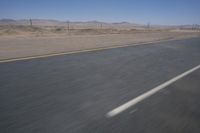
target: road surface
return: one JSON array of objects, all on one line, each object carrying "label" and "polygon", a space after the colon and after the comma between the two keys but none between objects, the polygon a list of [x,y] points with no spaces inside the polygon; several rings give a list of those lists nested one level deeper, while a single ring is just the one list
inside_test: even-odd
[{"label": "road surface", "polygon": [[0,132],[3,133],[162,133],[200,133],[200,69],[196,70],[165,87],[151,96],[128,108],[122,112],[114,116],[108,117],[108,112],[149,91],[154,88],[195,67],[200,64],[200,38],[194,38],[192,39],[176,40],[172,41],[155,43],[146,45],[131,46],[127,47],[104,50],[43,58],[0,63]]}]

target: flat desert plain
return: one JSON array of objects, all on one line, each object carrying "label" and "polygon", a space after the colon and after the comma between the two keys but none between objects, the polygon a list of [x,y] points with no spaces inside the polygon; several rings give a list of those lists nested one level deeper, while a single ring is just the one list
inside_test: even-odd
[{"label": "flat desert plain", "polygon": [[147,30],[141,29],[127,29],[129,30],[109,29],[66,29],[66,27],[47,27],[43,28],[39,27],[23,26],[0,26],[0,60],[5,60],[15,58],[29,57],[35,56],[46,55],[54,53],[58,53],[76,51],[87,50],[91,49],[104,48],[118,46],[133,45],[137,45],[150,42],[166,40],[171,39],[180,39],[196,37],[200,37],[200,31],[182,30],[170,30],[148,29]]}]

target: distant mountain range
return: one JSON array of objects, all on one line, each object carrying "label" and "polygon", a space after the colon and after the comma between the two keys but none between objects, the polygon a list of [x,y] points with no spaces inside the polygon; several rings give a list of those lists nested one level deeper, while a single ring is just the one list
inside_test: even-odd
[{"label": "distant mountain range", "polygon": [[[147,27],[147,25],[134,23],[124,22],[109,23],[105,22],[95,21],[89,21],[83,22],[79,21],[75,22],[67,21],[63,21],[47,19],[31,19],[33,25],[38,26],[67,26],[68,24],[73,28],[101,28],[99,27],[108,28],[125,28],[130,29],[131,27],[136,28],[143,28]],[[30,19],[23,19],[19,20],[9,19],[0,19],[0,25],[30,25]],[[181,28],[185,29],[200,28],[200,25],[176,25],[172,26],[164,25],[150,25],[151,27],[156,28]]]},{"label": "distant mountain range", "polygon": [[23,19],[19,20],[9,19],[0,19],[0,25],[31,25],[31,21],[33,26],[68,26],[73,29],[92,29],[107,28],[124,29],[135,29],[144,27],[144,26],[139,24],[126,22],[113,23],[109,23],[97,21],[88,21],[84,22],[78,21],[74,22],[70,21],[62,21],[46,19]]},{"label": "distant mountain range", "polygon": [[[30,19],[23,19],[19,20],[9,19],[0,19],[0,24],[3,25],[30,25]],[[66,23],[64,22],[63,22],[55,20],[38,19],[33,19],[31,20],[34,25],[45,25],[49,26],[54,25],[60,25]]]},{"label": "distant mountain range", "polygon": [[[68,22],[72,23],[76,23],[77,25],[77,23],[88,24],[113,24],[128,25],[140,25],[138,24],[126,22],[113,23],[109,23],[97,21],[84,21],[86,22],[79,21],[75,22],[69,21],[61,21],[57,20],[45,19],[31,19],[32,23],[36,25],[64,25],[68,23]],[[29,25],[30,23],[30,19],[23,19],[19,20],[9,19],[0,19],[0,24],[4,24],[6,25],[13,24],[17,25],[20,24],[25,25],[23,24]]]}]

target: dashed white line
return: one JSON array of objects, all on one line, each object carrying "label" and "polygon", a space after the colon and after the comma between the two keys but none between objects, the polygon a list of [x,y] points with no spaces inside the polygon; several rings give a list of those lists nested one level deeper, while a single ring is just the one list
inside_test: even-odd
[{"label": "dashed white line", "polygon": [[191,73],[200,68],[200,63],[199,65],[179,75],[169,80],[158,86],[154,88],[149,91],[146,92],[135,98],[120,106],[112,110],[105,115],[108,117],[113,117],[117,115],[131,107],[142,101],[156,93],[166,87],[178,80],[186,76]]}]

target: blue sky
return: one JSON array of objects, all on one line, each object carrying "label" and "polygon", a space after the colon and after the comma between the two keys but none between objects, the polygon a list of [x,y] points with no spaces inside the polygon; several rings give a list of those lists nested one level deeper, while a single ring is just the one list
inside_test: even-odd
[{"label": "blue sky", "polygon": [[51,19],[77,21],[88,21],[95,20],[109,22],[116,22],[125,21],[132,22],[141,23],[145,24],[149,22],[152,24],[167,24],[171,25],[182,24],[200,24],[200,0],[0,0],[0,18],[25,19],[30,18],[47,19]]}]

